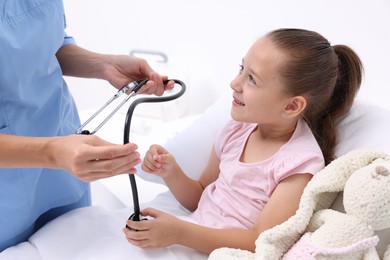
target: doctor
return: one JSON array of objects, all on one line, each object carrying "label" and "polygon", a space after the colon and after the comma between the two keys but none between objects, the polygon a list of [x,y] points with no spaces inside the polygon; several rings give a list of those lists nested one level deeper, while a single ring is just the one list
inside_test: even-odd
[{"label": "doctor", "polygon": [[[26,240],[43,225],[52,219],[72,209],[90,205],[90,188],[87,182],[123,173],[135,173],[134,166],[141,161],[135,144],[117,145],[105,141],[96,136],[78,135],[73,134],[80,124],[76,106],[62,75],[103,79],[118,88],[134,80],[150,79],[143,93],[162,95],[164,88],[162,81],[167,77],[162,77],[152,70],[144,60],[125,55],[104,55],[91,52],[78,47],[72,38],[65,34],[65,18],[62,0],[2,0],[0,4],[0,183],[0,251]],[[172,88],[173,82],[164,87]]]}]

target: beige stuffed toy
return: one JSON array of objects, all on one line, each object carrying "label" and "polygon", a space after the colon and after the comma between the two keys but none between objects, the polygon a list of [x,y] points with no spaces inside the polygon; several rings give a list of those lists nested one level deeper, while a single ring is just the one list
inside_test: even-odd
[{"label": "beige stuffed toy", "polygon": [[[210,254],[209,260],[226,260],[251,259],[261,260],[300,259],[379,259],[375,246],[379,242],[373,231],[390,227],[390,159],[388,154],[379,151],[362,149],[349,152],[345,155],[338,158],[313,177],[305,189],[296,214],[283,223],[262,233],[256,241],[256,252],[254,253],[244,250],[229,248],[220,248]],[[330,208],[338,196],[344,190],[344,206],[346,213],[339,212]],[[387,260],[390,253],[390,245],[383,259]]]},{"label": "beige stuffed toy", "polygon": [[379,259],[375,247],[379,239],[374,233],[375,230],[385,229],[390,227],[390,161],[381,159],[377,159],[373,163],[354,172],[345,184],[343,202],[344,208],[346,213],[342,213],[331,209],[325,209],[317,211],[312,217],[307,228],[306,232],[294,246],[286,253],[282,259],[374,259]]},{"label": "beige stuffed toy", "polygon": [[390,245],[388,245],[386,250],[384,254],[383,260],[390,260]]}]

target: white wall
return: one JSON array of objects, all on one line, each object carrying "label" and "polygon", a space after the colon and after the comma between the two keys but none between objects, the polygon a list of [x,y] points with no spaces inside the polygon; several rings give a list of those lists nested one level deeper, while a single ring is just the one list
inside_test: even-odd
[{"label": "white wall", "polygon": [[[365,77],[359,97],[373,101],[390,108],[387,95],[382,94],[390,87],[387,78],[389,74],[390,42],[390,2],[386,0],[357,0],[353,1],[331,0],[279,0],[267,1],[245,0],[240,1],[224,0],[180,0],[64,0],[67,16],[68,34],[73,35],[80,46],[97,52],[127,54],[132,49],[142,49],[162,51],[168,55],[169,61],[166,67],[150,62],[158,71],[165,72],[172,78],[180,78],[188,84],[188,90],[186,94],[188,113],[196,113],[201,111],[223,93],[230,91],[229,84],[238,71],[238,66],[247,49],[254,40],[268,31],[282,27],[296,27],[319,31],[333,44],[347,44],[359,54],[365,66]],[[96,80],[85,80],[69,78],[68,82],[80,109],[84,109],[100,105],[115,92],[107,83]]]}]

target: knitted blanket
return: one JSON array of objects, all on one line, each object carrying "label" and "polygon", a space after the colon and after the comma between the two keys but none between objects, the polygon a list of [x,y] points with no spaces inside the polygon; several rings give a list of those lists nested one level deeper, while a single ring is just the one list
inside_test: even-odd
[{"label": "knitted blanket", "polygon": [[260,234],[256,242],[256,249],[255,253],[244,250],[228,248],[221,248],[213,251],[209,256],[209,260],[239,260],[246,259],[267,260],[280,259],[299,239],[304,233],[313,213],[321,209],[330,208],[337,196],[344,188],[346,182],[353,172],[368,165],[375,160],[379,158],[385,159],[389,156],[381,151],[362,149],[364,150],[354,150],[336,159],[315,175],[305,188],[300,201],[299,207],[295,214],[283,223],[272,228]]}]

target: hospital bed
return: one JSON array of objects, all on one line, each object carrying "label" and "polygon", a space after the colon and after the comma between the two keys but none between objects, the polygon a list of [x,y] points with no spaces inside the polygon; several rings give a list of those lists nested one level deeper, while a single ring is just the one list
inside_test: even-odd
[{"label": "hospital bed", "polygon": [[[120,259],[129,259],[141,250],[146,259],[207,259],[206,255],[181,247],[172,247],[162,253],[158,251],[137,249],[129,245],[121,232],[126,220],[133,211],[131,193],[129,181],[127,175],[122,175],[92,183],[93,206],[72,211],[49,223],[27,241],[16,246],[10,248],[0,254],[0,259]],[[224,123],[228,120],[231,101],[231,93],[226,93],[200,115],[190,116],[168,121],[140,116],[135,116],[131,140],[139,145],[141,153],[145,152],[149,146],[154,143],[164,144],[167,150],[171,152],[187,174],[194,179],[198,177],[207,161],[213,141]],[[362,100],[357,100],[350,112],[338,124],[341,136],[341,141],[336,148],[336,155],[340,156],[352,150],[362,148],[374,148],[390,154],[390,110],[375,105]],[[143,172],[138,168],[137,182],[141,207],[150,206],[183,217],[189,213],[174,198],[163,183],[160,178]],[[111,123],[104,128],[100,134],[104,138],[116,143],[122,143],[122,133],[124,112],[117,117],[112,119]],[[381,240],[377,248],[379,253],[383,254],[384,249],[390,242],[390,229],[377,233]],[[341,210],[342,205],[338,204],[337,208]]]}]

